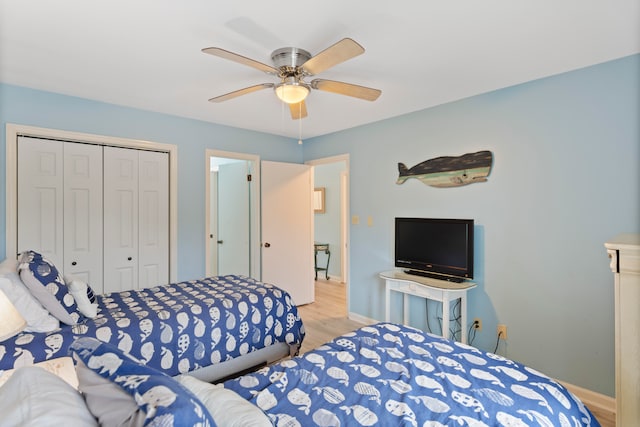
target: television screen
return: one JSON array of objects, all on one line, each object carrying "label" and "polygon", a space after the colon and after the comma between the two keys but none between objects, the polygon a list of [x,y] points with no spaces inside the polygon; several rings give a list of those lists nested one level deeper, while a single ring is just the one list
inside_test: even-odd
[{"label": "television screen", "polygon": [[467,219],[411,218],[396,218],[395,229],[395,266],[405,268],[407,273],[424,275],[448,280],[450,276],[467,279],[473,278],[473,233],[474,221]]}]

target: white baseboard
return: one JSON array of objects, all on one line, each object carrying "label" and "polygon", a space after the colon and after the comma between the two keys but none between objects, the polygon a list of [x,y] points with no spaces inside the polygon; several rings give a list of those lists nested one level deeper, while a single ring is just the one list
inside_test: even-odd
[{"label": "white baseboard", "polygon": [[351,320],[368,325],[376,323],[380,322],[379,321],[375,319],[368,318],[364,316],[357,314],[358,313],[349,312],[347,317]]},{"label": "white baseboard", "polygon": [[616,410],[616,405],[615,398],[605,395],[571,384],[565,382],[559,381],[566,388],[583,402],[589,409],[597,408],[603,411],[611,412],[615,414]]}]

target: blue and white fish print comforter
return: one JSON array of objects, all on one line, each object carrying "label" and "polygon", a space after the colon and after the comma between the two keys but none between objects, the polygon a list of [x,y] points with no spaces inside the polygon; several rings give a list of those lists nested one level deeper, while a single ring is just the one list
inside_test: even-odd
[{"label": "blue and white fish print comforter", "polygon": [[207,278],[145,289],[120,292],[96,296],[98,316],[73,326],[64,325],[58,330],[47,333],[26,332],[0,343],[0,371],[67,355],[69,346],[78,337],[93,337],[116,346],[145,364],[172,376],[231,359],[278,342],[285,342],[297,349],[304,337],[304,329],[296,307],[287,292],[275,286],[263,283],[248,277],[231,275]]},{"label": "blue and white fish print comforter", "polygon": [[373,426],[527,426],[600,426],[589,410],[574,396],[559,384],[541,373],[508,359],[408,327],[381,322],[344,335],[308,353],[224,383],[225,387],[236,392],[262,409],[277,426]]}]

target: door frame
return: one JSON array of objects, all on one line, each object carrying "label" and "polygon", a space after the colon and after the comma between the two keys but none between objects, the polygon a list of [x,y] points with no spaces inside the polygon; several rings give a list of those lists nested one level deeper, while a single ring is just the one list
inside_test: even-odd
[{"label": "door frame", "polygon": [[211,276],[210,256],[211,258],[210,239],[211,230],[210,223],[210,218],[211,214],[210,207],[211,188],[210,187],[210,165],[212,157],[218,157],[245,160],[251,162],[251,168],[252,184],[249,207],[250,211],[250,254],[251,258],[250,265],[251,276],[257,280],[261,280],[261,266],[260,259],[261,253],[260,238],[261,234],[260,219],[260,156],[252,154],[233,152],[211,149],[205,149],[205,236],[205,266],[206,276]]},{"label": "door frame", "polygon": [[17,142],[18,136],[22,136],[65,141],[152,151],[166,152],[169,156],[169,279],[172,283],[177,281],[177,188],[177,146],[172,144],[160,143],[149,141],[91,134],[7,123],[6,128],[6,200],[5,208],[6,228],[5,249],[7,257],[17,253]]},{"label": "door frame", "polygon": [[341,193],[340,197],[341,203],[340,223],[341,229],[341,240],[342,256],[340,262],[342,267],[342,276],[341,280],[346,284],[346,296],[347,310],[349,310],[349,300],[350,264],[349,258],[350,238],[350,224],[349,219],[350,205],[349,188],[350,164],[349,153],[323,158],[306,161],[305,164],[316,166],[344,161],[346,166],[345,171],[341,173],[340,182],[340,187]]}]

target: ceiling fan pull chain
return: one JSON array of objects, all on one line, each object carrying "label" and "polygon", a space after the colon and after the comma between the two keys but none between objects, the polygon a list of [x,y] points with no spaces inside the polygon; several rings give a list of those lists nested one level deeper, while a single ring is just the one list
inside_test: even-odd
[{"label": "ceiling fan pull chain", "polygon": [[302,105],[301,101],[298,105],[299,111],[300,112],[298,120],[299,124],[299,139],[298,144],[301,145],[302,145],[302,141],[301,137],[302,133]]}]

